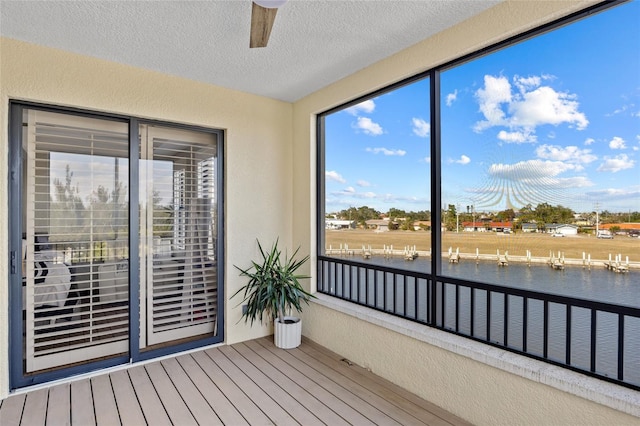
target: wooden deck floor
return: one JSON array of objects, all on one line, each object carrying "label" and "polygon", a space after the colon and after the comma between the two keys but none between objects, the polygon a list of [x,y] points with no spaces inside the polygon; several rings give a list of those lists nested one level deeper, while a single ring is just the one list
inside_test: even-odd
[{"label": "wooden deck floor", "polygon": [[81,380],[11,396],[0,403],[0,425],[153,425],[296,425],[464,425],[468,423],[400,388],[312,342],[306,341],[299,348],[287,351],[276,349],[271,337],[229,346],[222,346]]}]

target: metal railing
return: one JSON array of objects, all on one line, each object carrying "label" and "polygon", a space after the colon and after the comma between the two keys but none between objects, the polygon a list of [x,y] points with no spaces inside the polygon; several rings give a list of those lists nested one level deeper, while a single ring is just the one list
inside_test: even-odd
[{"label": "metal railing", "polygon": [[640,391],[640,309],[632,307],[463,280],[371,264],[364,264],[340,258],[318,256],[318,291],[325,294],[478,341],[513,352],[573,370]]}]

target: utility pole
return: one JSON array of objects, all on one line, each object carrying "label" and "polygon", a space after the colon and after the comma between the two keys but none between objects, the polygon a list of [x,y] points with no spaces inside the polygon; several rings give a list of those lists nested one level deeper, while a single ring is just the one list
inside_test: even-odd
[{"label": "utility pole", "polygon": [[595,203],[596,221],[596,237],[598,237],[599,233],[599,209],[600,207],[598,202]]}]

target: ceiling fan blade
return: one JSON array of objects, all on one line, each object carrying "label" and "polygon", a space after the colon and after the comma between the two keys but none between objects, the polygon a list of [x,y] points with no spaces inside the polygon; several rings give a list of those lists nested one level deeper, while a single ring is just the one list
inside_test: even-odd
[{"label": "ceiling fan blade", "polygon": [[269,39],[272,27],[274,23],[278,8],[266,8],[259,5],[252,1],[251,29],[250,38],[250,48],[266,47]]}]

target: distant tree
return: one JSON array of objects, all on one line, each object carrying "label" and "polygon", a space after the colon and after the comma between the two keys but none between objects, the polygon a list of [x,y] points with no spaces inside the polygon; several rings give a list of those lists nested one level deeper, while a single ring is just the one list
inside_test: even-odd
[{"label": "distant tree", "polygon": [[398,218],[405,218],[408,216],[407,215],[406,211],[400,209],[394,208],[390,208],[387,214],[390,219],[392,220]]},{"label": "distant tree", "polygon": [[347,220],[356,221],[359,225],[364,226],[366,221],[372,219],[378,219],[380,216],[380,212],[374,209],[367,206],[360,207],[350,207],[349,209],[343,210],[338,213],[338,218],[342,220]]},{"label": "distant tree", "polygon": [[496,218],[501,222],[508,222],[512,221],[515,217],[515,213],[513,209],[507,209],[498,213],[497,212]]},{"label": "distant tree", "polygon": [[447,211],[443,212],[443,216],[442,220],[447,230],[451,231],[456,229],[456,224],[457,216],[457,212],[455,204],[449,204]]},{"label": "distant tree", "polygon": [[534,208],[535,220],[539,223],[572,223],[574,219],[574,211],[560,205],[554,207],[547,203],[542,203],[537,205],[535,209]]},{"label": "distant tree", "polygon": [[415,231],[415,229],[413,225],[413,220],[408,220],[408,219],[403,221],[399,224],[399,228],[402,230]]}]

